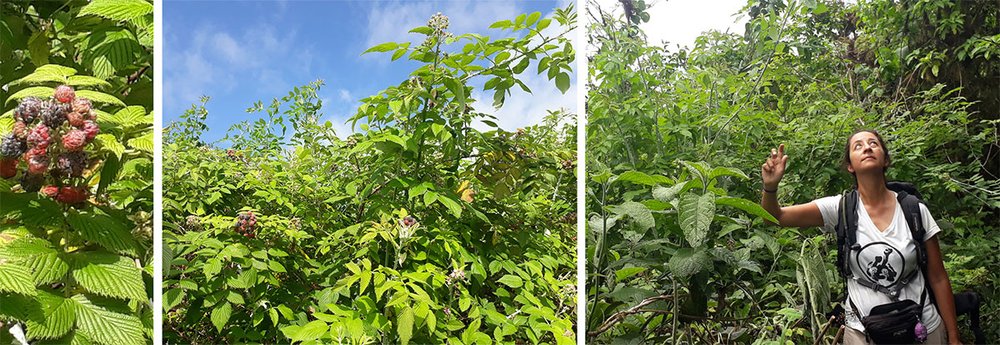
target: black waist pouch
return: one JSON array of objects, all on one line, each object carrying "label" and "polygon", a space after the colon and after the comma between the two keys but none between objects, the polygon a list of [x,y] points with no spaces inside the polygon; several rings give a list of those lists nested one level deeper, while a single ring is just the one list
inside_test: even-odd
[{"label": "black waist pouch", "polygon": [[915,344],[924,340],[925,336],[918,336],[917,329],[923,310],[922,306],[913,300],[902,300],[873,307],[868,315],[860,320],[864,326],[866,335],[874,344]]}]

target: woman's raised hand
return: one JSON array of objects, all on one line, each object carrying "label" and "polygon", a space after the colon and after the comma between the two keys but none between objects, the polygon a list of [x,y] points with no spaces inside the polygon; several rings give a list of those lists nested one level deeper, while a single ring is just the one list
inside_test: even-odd
[{"label": "woman's raised hand", "polygon": [[778,185],[784,174],[788,157],[784,152],[784,144],[780,144],[776,150],[772,148],[765,163],[762,165],[761,170],[764,187],[766,190],[773,191],[777,190]]}]

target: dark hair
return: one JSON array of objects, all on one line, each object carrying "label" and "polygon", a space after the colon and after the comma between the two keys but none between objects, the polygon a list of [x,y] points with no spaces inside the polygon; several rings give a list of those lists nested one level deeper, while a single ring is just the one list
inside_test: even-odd
[{"label": "dark hair", "polygon": [[842,168],[853,176],[855,176],[855,184],[856,182],[856,175],[848,170],[846,169],[851,165],[850,156],[850,141],[857,133],[868,132],[874,134],[878,140],[884,154],[887,166],[883,168],[883,172],[887,171],[889,165],[891,164],[890,153],[889,149],[885,141],[878,131],[871,129],[862,129],[854,132],[847,139],[844,148],[844,153],[842,163]]}]

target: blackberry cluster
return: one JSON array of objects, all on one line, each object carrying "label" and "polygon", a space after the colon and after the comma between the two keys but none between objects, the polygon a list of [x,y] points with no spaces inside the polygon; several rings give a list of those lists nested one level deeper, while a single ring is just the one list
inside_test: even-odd
[{"label": "blackberry cluster", "polygon": [[255,228],[257,221],[256,217],[251,210],[246,212],[241,212],[237,217],[234,227],[235,231],[240,234],[246,237],[251,238],[256,238]]},{"label": "blackberry cluster", "polygon": [[20,162],[24,160],[25,166],[20,181],[21,189],[27,192],[40,192],[58,201],[68,204],[77,204],[87,201],[88,190],[81,178],[90,162],[85,147],[91,143],[99,132],[99,127],[96,123],[96,114],[89,99],[77,98],[72,87],[61,85],[55,89],[51,98],[45,99],[30,97],[21,99],[14,112],[15,123],[12,132],[0,137],[0,178],[11,179],[17,175]]},{"label": "blackberry cluster", "polygon": [[403,226],[408,228],[411,227],[417,223],[416,219],[412,216],[405,216],[401,222]]}]

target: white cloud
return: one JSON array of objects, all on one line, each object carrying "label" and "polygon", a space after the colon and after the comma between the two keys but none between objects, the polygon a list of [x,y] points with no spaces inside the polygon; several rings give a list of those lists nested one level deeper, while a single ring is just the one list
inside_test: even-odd
[{"label": "white cloud", "polygon": [[259,85],[256,90],[266,94],[281,95],[291,87],[289,75],[296,73],[311,75],[313,55],[310,45],[296,44],[297,32],[284,27],[280,34],[272,24],[260,23],[248,28],[241,34],[225,30],[210,24],[199,26],[189,37],[169,36],[168,42],[173,56],[179,56],[181,62],[178,67],[166,69],[165,84],[172,91],[164,94],[166,103],[184,106],[195,102],[203,95],[219,95],[231,91],[236,85],[238,79],[242,82],[253,82]]},{"label": "white cloud", "polygon": [[344,102],[352,102],[353,98],[351,94],[348,90],[344,89],[339,89],[338,96],[339,94],[339,99]]},{"label": "white cloud", "polygon": [[[647,41],[651,44],[659,44],[663,41],[669,42],[669,47],[673,49],[678,45],[686,47],[693,47],[696,38],[706,31],[713,30],[741,34],[748,19],[744,16],[732,16],[741,10],[746,4],[746,0],[713,0],[710,6],[701,0],[671,0],[653,3],[647,10],[650,15],[650,21],[639,26],[647,36]],[[600,7],[605,11],[614,9],[615,13],[621,13],[622,9],[617,0],[597,0]]]}]

